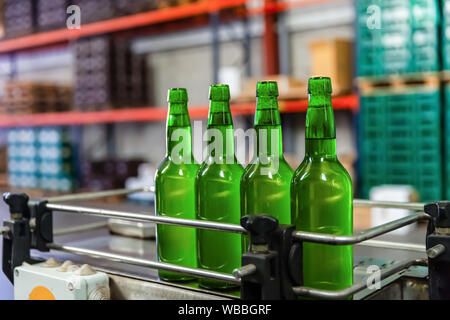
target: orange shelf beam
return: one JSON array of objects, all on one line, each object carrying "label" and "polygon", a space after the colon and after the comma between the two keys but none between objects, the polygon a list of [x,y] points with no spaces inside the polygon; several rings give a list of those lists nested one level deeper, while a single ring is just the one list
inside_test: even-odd
[{"label": "orange shelf beam", "polygon": [[[164,121],[167,116],[167,108],[155,107],[147,107],[143,108],[133,108],[88,112],[71,112],[47,113],[24,115],[0,116],[0,127],[6,128],[11,127],[53,126],[58,125],[64,126],[109,123],[140,122],[145,122]],[[355,95],[349,95],[340,97],[333,98],[333,108],[336,110],[358,110],[358,97]],[[279,105],[281,113],[305,112],[307,109],[307,100],[301,100],[299,101],[280,101]],[[231,109],[233,115],[252,115],[255,110],[255,103],[246,103],[244,104],[232,104]],[[208,106],[193,106],[188,109],[191,119],[207,118],[208,114]]]},{"label": "orange shelf beam", "polygon": [[284,11],[303,6],[324,3],[341,1],[343,0],[300,0],[288,2],[276,2],[260,5],[253,0],[203,0],[203,1],[191,3],[179,6],[160,9],[138,14],[126,16],[84,25],[79,29],[63,29],[52,31],[38,33],[13,39],[0,41],[0,53],[4,53],[61,43],[65,43],[78,38],[133,29],[176,20],[193,17],[253,2],[257,5],[247,8],[247,15],[258,15],[266,13],[274,13]]},{"label": "orange shelf beam", "polygon": [[0,41],[0,53],[3,53],[64,42],[83,37],[132,29],[175,20],[192,17],[244,4],[249,0],[222,0],[218,1],[210,0],[203,0],[205,1],[196,2],[179,6],[156,10],[138,14],[121,17],[84,25],[79,29],[63,29],[52,31],[39,33],[9,40]]}]

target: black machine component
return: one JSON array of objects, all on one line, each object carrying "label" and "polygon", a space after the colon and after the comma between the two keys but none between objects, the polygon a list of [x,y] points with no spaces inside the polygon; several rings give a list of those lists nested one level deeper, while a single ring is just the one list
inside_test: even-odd
[{"label": "black machine component", "polygon": [[450,201],[443,201],[425,205],[425,213],[429,214],[432,218],[429,222],[427,233],[426,246],[429,263],[429,275],[430,299],[437,300],[450,299],[450,213]]},{"label": "black machine component", "polygon": [[2,269],[4,273],[13,284],[14,277],[13,273],[15,267],[20,265],[25,261],[30,261],[30,228],[29,224],[30,214],[28,206],[29,197],[25,194],[12,194],[6,193],[3,197],[4,201],[9,205],[10,209],[11,219],[4,222],[4,227],[8,228],[3,239],[3,250]]},{"label": "black machine component", "polygon": [[245,300],[274,299],[295,299],[296,296],[292,289],[294,285],[301,285],[301,245],[297,244],[293,244],[292,235],[295,227],[286,225],[279,225],[277,219],[266,215],[256,215],[252,216],[246,216],[241,219],[241,225],[250,232],[250,244],[249,251],[242,256],[242,266],[254,266],[253,272],[249,272],[241,277],[241,298]]},{"label": "black machine component", "polygon": [[34,201],[29,203],[31,228],[31,248],[39,250],[44,252],[49,251],[47,244],[53,242],[53,216],[51,211],[46,208],[47,201]]},{"label": "black machine component", "polygon": [[45,206],[45,202],[30,202],[29,197],[25,194],[16,194],[4,193],[3,198],[10,209],[10,220],[3,222],[6,229],[3,239],[2,264],[2,269],[5,274],[12,283],[14,278],[13,272],[15,267],[22,265],[23,262],[33,262],[30,256],[30,249],[36,249],[43,251],[49,251],[46,244],[53,241],[52,213]]}]

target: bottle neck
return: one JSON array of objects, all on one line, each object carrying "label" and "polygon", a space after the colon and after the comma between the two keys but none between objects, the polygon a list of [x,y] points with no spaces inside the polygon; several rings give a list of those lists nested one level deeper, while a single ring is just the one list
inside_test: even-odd
[{"label": "bottle neck", "polygon": [[166,156],[173,157],[177,157],[189,159],[192,157],[192,147],[190,119],[187,109],[187,105],[184,103],[171,103],[169,106],[169,112],[167,121],[166,138],[166,144],[167,148]]},{"label": "bottle neck", "polygon": [[336,135],[335,130],[334,115],[331,102],[331,94],[325,94],[323,95],[310,95],[306,119],[306,130],[305,135],[306,139],[305,148],[305,153],[307,157],[332,158],[336,157]]},{"label": "bottle neck", "polygon": [[258,157],[271,157],[269,158],[277,157],[281,158],[283,154],[282,141],[281,119],[278,107],[277,96],[271,96],[267,97],[263,96],[264,97],[258,97],[257,102],[254,125],[256,131],[257,145],[257,153]]},{"label": "bottle neck", "polygon": [[223,163],[224,159],[226,159],[227,163],[234,162],[235,154],[233,124],[231,115],[230,106],[228,101],[211,101],[208,119],[207,130],[207,156],[215,158],[216,162]]}]

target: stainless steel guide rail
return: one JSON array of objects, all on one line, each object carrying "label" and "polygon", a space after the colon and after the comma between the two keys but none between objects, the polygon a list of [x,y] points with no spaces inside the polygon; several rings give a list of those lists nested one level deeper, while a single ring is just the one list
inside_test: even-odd
[{"label": "stainless steel guide rail", "polygon": [[[62,212],[89,215],[108,218],[117,218],[134,221],[143,221],[164,224],[244,234],[249,232],[240,225],[195,220],[183,219],[121,211],[100,209],[79,206],[58,204],[62,202],[76,200],[83,200],[109,196],[130,194],[136,192],[155,192],[153,187],[131,190],[115,190],[88,194],[79,194],[50,198],[45,205],[47,209],[53,212]],[[408,209],[414,211],[418,211],[400,219],[348,236],[344,236],[297,231],[293,232],[292,236],[294,241],[304,242],[302,241],[336,245],[348,245],[360,243],[422,220],[427,220],[431,217],[424,213],[424,203],[410,203],[384,202],[356,199],[353,206]],[[146,260],[81,248],[57,244],[49,242],[48,248],[56,250],[99,258],[157,269],[184,273],[190,275],[209,278],[237,284],[241,283],[241,277],[249,275],[256,272],[256,267],[252,265],[246,265],[234,271],[233,275],[199,269],[182,267],[177,265]],[[341,299],[365,289],[368,285],[363,281],[345,289],[337,291],[322,290],[300,286],[292,288],[296,295],[325,299]],[[399,263],[381,274],[382,280],[413,265],[424,264],[422,260],[413,260]]]},{"label": "stainless steel guide rail", "polygon": [[54,203],[69,201],[94,199],[105,197],[122,195],[126,195],[139,192],[149,192],[153,193],[155,189],[154,190],[154,186],[145,187],[136,189],[122,189],[112,190],[97,192],[93,192],[64,195],[62,196],[52,197],[45,199],[49,202]]},{"label": "stainless steel guide rail", "polygon": [[127,257],[122,255],[109,253],[88,249],[52,243],[46,245],[51,249],[81,255],[85,255],[96,258],[101,258],[122,263],[162,270],[182,273],[198,277],[204,277],[236,284],[240,284],[240,280],[234,277],[233,275],[217,272],[196,268],[190,268],[171,264],[152,261],[133,257]]},{"label": "stainless steel guide rail", "polygon": [[372,247],[390,249],[411,251],[425,253],[426,251],[426,246],[422,244],[406,243],[378,240],[367,240],[357,244],[361,246]]},{"label": "stainless steel guide rail", "polygon": [[[142,188],[134,189],[121,189],[96,192],[80,193],[47,198],[46,200],[50,203],[57,203],[69,201],[94,199],[99,198],[120,195],[126,195],[139,192],[144,192],[155,193],[155,186],[147,186]],[[378,201],[358,199],[354,199],[353,204],[356,207],[368,207],[389,208],[404,209],[416,211],[423,211],[425,203],[416,203],[410,202],[406,203],[402,202],[382,201]]]},{"label": "stainless steel guide rail", "polygon": [[247,233],[247,231],[242,227],[238,225],[195,220],[183,219],[159,216],[155,216],[147,214],[139,214],[131,212],[109,210],[77,206],[67,205],[63,205],[48,203],[45,208],[56,211],[89,215],[108,218],[117,218],[134,221],[139,221],[152,222],[162,224],[181,226],[190,227],[213,230],[236,233]]},{"label": "stainless steel guide rail", "polygon": [[[300,296],[313,298],[328,299],[344,299],[363,290],[367,288],[367,277],[366,279],[357,283],[352,286],[342,290],[337,291],[327,290],[322,290],[311,288],[299,286],[300,287],[293,287],[294,292]],[[396,263],[393,267],[386,271],[380,274],[380,280],[383,280],[401,271],[417,265],[426,266],[427,264],[425,259],[417,259],[411,260],[403,261]]]},{"label": "stainless steel guide rail", "polygon": [[408,225],[421,220],[426,220],[430,217],[424,213],[415,213],[402,218],[401,218],[373,228],[365,230],[350,236],[339,236],[326,234],[322,234],[300,231],[295,231],[293,235],[294,239],[303,241],[334,245],[347,245],[356,244],[376,237],[387,233]]},{"label": "stainless steel guide rail", "polygon": [[66,235],[69,234],[81,232],[94,230],[96,229],[100,229],[108,226],[108,224],[105,220],[101,222],[93,223],[81,225],[79,226],[75,226],[63,228],[53,230],[53,235],[56,236]]},{"label": "stainless steel guide rail", "polygon": [[403,209],[415,211],[423,211],[424,209],[425,203],[411,202],[406,203],[402,202],[384,201],[378,201],[358,199],[354,199],[353,203],[355,207],[364,207],[373,208],[371,207],[382,208]]}]

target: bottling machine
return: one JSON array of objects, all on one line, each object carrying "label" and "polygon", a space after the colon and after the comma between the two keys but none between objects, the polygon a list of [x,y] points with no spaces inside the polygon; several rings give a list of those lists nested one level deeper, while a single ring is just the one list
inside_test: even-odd
[{"label": "bottling machine", "polygon": [[[2,270],[9,280],[14,283],[16,299],[29,298],[81,299],[241,299],[248,300],[281,299],[296,299],[300,296],[321,299],[344,299],[352,295],[354,299],[450,299],[450,214],[450,202],[421,203],[378,202],[366,200],[354,200],[354,206],[409,209],[412,213],[404,217],[348,236],[340,236],[297,231],[290,225],[280,225],[276,219],[265,215],[246,216],[241,219],[241,225],[172,218],[140,213],[74,205],[74,201],[87,200],[115,195],[124,195],[136,192],[155,192],[153,187],[134,190],[117,190],[94,193],[76,194],[31,201],[26,194],[4,194],[4,200],[9,207],[10,217],[0,229],[3,239]],[[116,219],[132,222],[163,224],[230,232],[250,235],[250,249],[242,255],[242,267],[234,270],[233,275],[195,268],[189,268],[157,261],[155,240],[145,240],[129,237],[115,237],[107,233],[101,237],[81,239],[76,242],[56,243],[54,239],[63,232],[53,229],[53,216],[66,213]],[[355,278],[354,285],[339,291],[325,290],[305,287],[302,283],[302,242],[311,242],[332,245],[356,245],[372,241],[371,245],[400,250],[421,250],[419,245],[369,240],[419,221],[426,221],[428,225],[423,250],[427,254],[422,258],[393,261],[371,258],[357,260],[354,270]],[[194,282],[179,283],[165,282],[158,279],[156,270],[164,270],[229,282],[238,285],[236,290],[212,291],[203,289]],[[366,272],[368,267],[374,265],[380,270],[375,276]],[[76,227],[70,232],[82,231]]]}]

